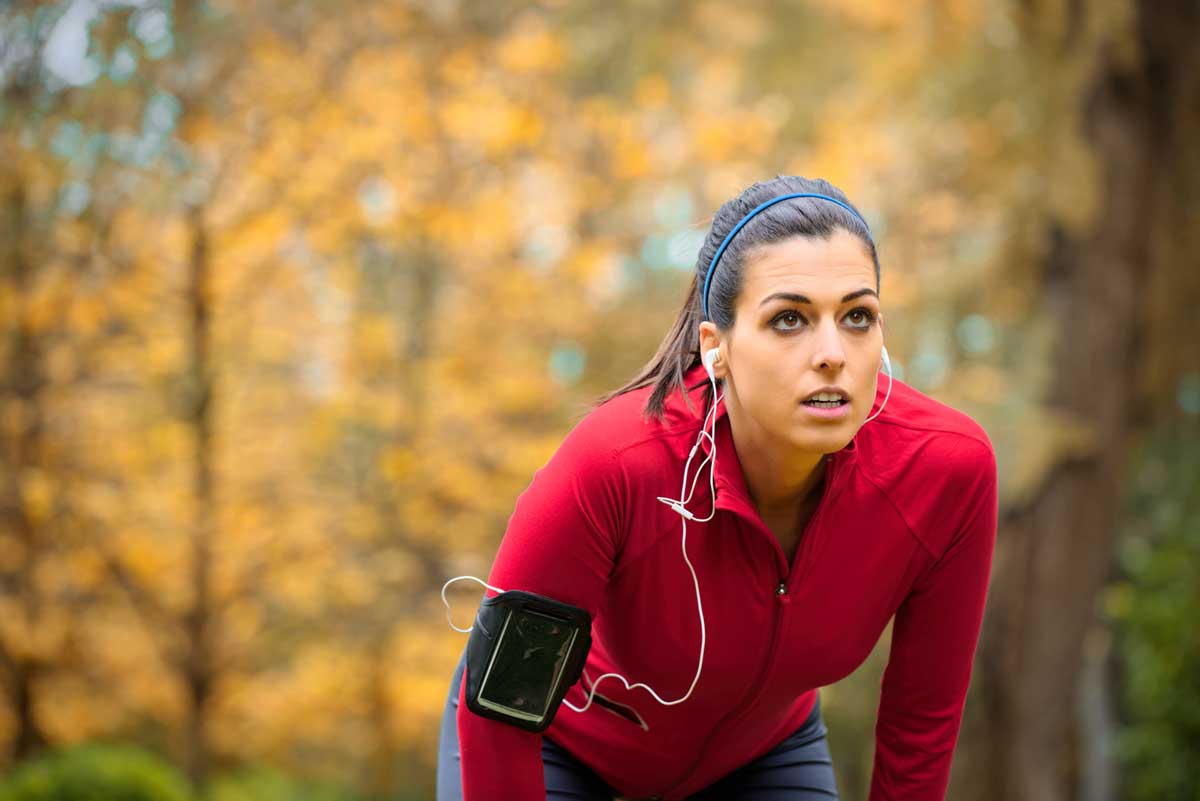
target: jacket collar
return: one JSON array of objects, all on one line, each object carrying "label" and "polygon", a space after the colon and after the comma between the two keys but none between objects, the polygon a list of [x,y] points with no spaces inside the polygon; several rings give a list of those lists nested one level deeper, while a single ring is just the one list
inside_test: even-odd
[{"label": "jacket collar", "polygon": [[[709,432],[715,427],[714,437],[716,444],[716,466],[713,480],[716,492],[715,506],[744,516],[761,519],[749,491],[733,440],[723,396],[716,406],[715,422],[710,423]],[[711,392],[711,385],[702,365],[698,364],[685,372],[685,389],[702,384],[688,393],[695,409],[689,410],[677,393],[671,393],[680,410],[692,420],[698,432],[709,410],[704,404],[707,392]],[[826,456],[827,462],[824,488],[831,486],[848,463],[857,457],[856,436],[843,448]],[[711,454],[712,447],[707,436],[701,439],[701,451],[693,461],[693,466]],[[707,475],[702,475],[699,482],[707,489]],[[689,482],[695,475],[695,466],[690,469]],[[719,396],[724,388],[718,383]],[[703,469],[706,474],[708,469],[707,463]]]}]

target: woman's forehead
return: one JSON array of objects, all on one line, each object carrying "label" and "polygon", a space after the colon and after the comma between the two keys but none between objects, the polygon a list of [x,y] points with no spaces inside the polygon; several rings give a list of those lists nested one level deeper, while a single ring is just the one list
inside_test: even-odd
[{"label": "woman's forehead", "polygon": [[761,299],[775,292],[786,291],[801,293],[817,302],[827,297],[837,299],[856,289],[875,287],[874,265],[860,239],[839,229],[828,239],[804,237],[795,237],[758,248],[749,256],[743,272],[743,301],[757,306]]}]

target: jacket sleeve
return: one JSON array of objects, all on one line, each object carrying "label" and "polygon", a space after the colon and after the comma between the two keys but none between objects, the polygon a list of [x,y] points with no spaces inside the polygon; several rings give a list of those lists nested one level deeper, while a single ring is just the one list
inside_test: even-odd
[{"label": "jacket sleeve", "polygon": [[984,611],[997,528],[998,502],[996,460],[990,445],[970,448],[969,456],[958,455],[946,468],[959,473],[948,483],[967,500],[962,523],[943,554],[918,577],[911,591],[895,613],[888,665],[884,673],[875,734],[875,751],[869,801],[944,801]]},{"label": "jacket sleeve", "polygon": [[[518,498],[487,582],[503,590],[521,590],[536,593],[586,609],[595,619],[624,534],[625,483],[613,449],[604,445],[602,434],[591,419],[586,417],[569,433],[551,459],[535,473],[530,484]],[[546,798],[541,753],[542,735],[477,715],[469,710],[464,697],[467,680],[463,676],[457,714],[463,801],[542,801]],[[564,705],[555,714],[578,714]]]}]

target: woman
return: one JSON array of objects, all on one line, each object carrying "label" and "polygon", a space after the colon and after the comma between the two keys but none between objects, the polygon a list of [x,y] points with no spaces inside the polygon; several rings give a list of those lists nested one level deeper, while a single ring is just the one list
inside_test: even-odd
[{"label": "woman", "polygon": [[[841,191],[824,181],[782,176],[752,186],[719,209],[699,256],[691,288],[669,335],[642,374],[605,398],[576,426],[518,499],[487,583],[492,590],[522,590],[585,609],[591,615],[593,640],[582,675],[542,734],[473,713],[464,701],[463,663],[455,673],[443,720],[438,779],[438,799],[533,801],[543,799],[830,799],[838,796],[817,691],[849,674],[866,658],[894,614],[890,659],[882,680],[870,800],[938,801],[944,797],[984,608],[997,523],[996,465],[989,438],[975,421],[898,381],[876,381],[887,360],[882,338],[878,259],[869,228]],[[697,469],[690,457],[695,443],[708,461]]]}]

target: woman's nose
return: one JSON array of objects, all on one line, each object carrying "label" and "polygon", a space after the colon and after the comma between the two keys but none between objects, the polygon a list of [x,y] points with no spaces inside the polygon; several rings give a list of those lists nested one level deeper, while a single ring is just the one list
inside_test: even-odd
[{"label": "woman's nose", "polygon": [[845,354],[840,335],[835,324],[824,325],[818,326],[816,345],[814,352],[812,365],[816,369],[842,368],[845,363]]}]

